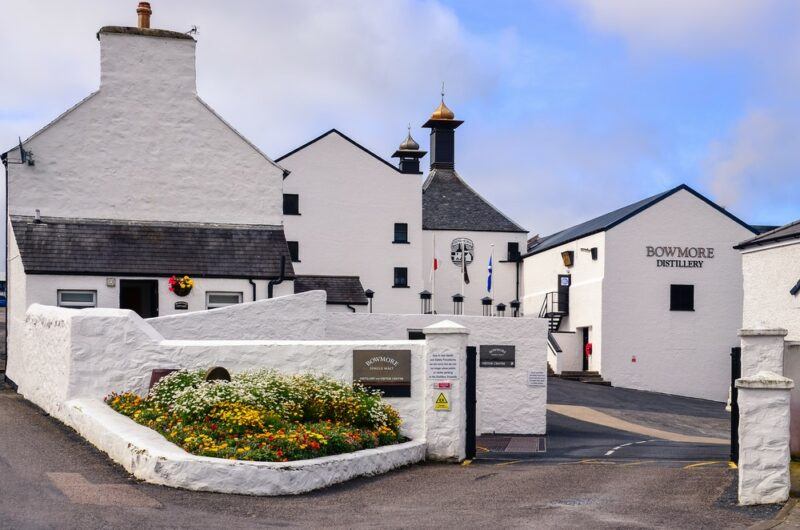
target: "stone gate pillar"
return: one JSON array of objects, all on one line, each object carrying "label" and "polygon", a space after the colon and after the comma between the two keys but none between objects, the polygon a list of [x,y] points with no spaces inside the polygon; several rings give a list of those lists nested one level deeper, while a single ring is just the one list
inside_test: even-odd
[{"label": "stone gate pillar", "polygon": [[466,353],[468,330],[464,327],[451,321],[445,320],[422,329],[426,339],[425,357],[426,361],[426,376],[425,381],[427,458],[433,460],[460,461],[465,459],[466,425]]}]

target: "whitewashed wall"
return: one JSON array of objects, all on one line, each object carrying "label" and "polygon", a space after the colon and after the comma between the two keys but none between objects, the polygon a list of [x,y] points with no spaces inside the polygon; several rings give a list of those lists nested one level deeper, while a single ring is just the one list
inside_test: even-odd
[{"label": "whitewashed wall", "polygon": [[[538,316],[541,307],[546,294],[558,290],[558,274],[571,274],[569,315],[561,322],[560,331],[574,331],[584,327],[589,327],[589,339],[593,346],[593,352],[589,362],[589,370],[601,371],[603,348],[602,332],[603,318],[602,304],[606,257],[606,233],[602,232],[526,257],[524,261],[524,291],[523,306],[527,316]],[[563,361],[558,364],[569,367],[564,370],[582,370],[582,334],[578,331],[578,356],[577,363],[572,349],[569,361]],[[574,251],[574,266],[569,268],[564,266],[561,255],[562,251]],[[590,249],[598,247],[598,260],[592,260],[590,252],[580,249]],[[570,349],[575,346],[571,342]]]},{"label": "whitewashed wall", "polygon": [[[724,401],[727,397],[730,380],[730,349],[740,343],[736,333],[741,326],[742,286],[741,256],[732,247],[753,233],[685,190],[681,190],[610,230],[606,234],[606,261],[603,294],[603,377],[618,386]],[[715,248],[714,259],[705,259],[703,268],[656,268],[656,258],[646,256],[646,245]],[[670,284],[694,284],[695,311],[670,311]]]},{"label": "whitewashed wall", "polygon": [[176,368],[199,369],[220,365],[234,371],[273,368],[285,373],[315,373],[327,375],[348,382],[352,381],[352,349],[406,349],[412,351],[412,398],[387,398],[388,402],[395,406],[403,419],[403,433],[414,439],[425,438],[425,412],[428,402],[426,379],[425,343],[421,341],[341,341],[165,340],[155,329],[133,312],[119,309],[95,309],[77,310],[34,305],[28,310],[22,358],[13,379],[22,395],[58,418],[65,402],[75,398],[102,398],[112,392],[131,391],[142,394],[146,392],[152,370],[158,368]]},{"label": "whitewashed wall", "polygon": [[743,280],[744,286],[743,328],[783,328],[789,332],[787,340],[800,341],[800,295],[793,296],[788,292],[800,278],[800,239],[765,246],[749,248],[742,251]]},{"label": "whitewashed wall", "polygon": [[[301,150],[281,160],[281,165],[292,171],[283,184],[283,193],[298,194],[300,215],[285,215],[284,224],[287,241],[299,241],[299,262],[293,264],[296,274],[358,275],[364,288],[375,291],[373,311],[403,313],[418,310],[418,293],[424,289],[422,282],[421,175],[402,174],[376,159],[334,131]],[[408,223],[409,244],[393,244],[394,223]],[[393,288],[394,267],[407,267],[409,288]]]},{"label": "whitewashed wall", "polygon": [[[470,282],[464,289],[463,315],[482,315],[483,307],[480,300],[490,294],[487,290],[488,263],[493,243],[494,244],[493,281],[494,286],[493,307],[502,302],[506,305],[506,316],[511,314],[510,302],[517,298],[516,264],[507,261],[507,247],[509,242],[519,242],[520,253],[524,253],[527,239],[527,233],[430,230],[423,230],[424,254],[423,281],[424,289],[434,292],[436,313],[448,315],[453,313],[452,295],[461,292],[461,268],[451,261],[451,244],[454,239],[464,237],[471,239],[474,243],[474,261],[468,268]],[[436,246],[435,253],[440,265],[435,274],[435,292],[431,278],[431,271],[434,255],[434,237]],[[521,298],[523,290],[523,274],[520,266],[519,289]],[[413,309],[419,312],[419,300],[417,295],[417,306]]]},{"label": "whitewashed wall", "polygon": [[[469,330],[468,344],[472,346],[489,345],[516,345],[516,366],[512,368],[477,367],[477,431],[483,433],[545,434],[546,429],[546,387],[533,388],[527,385],[528,372],[533,371],[546,372],[546,323],[540,319],[461,316],[447,316],[448,319],[461,325]],[[427,315],[344,314],[328,314],[326,321],[326,339],[385,340],[401,340],[407,338],[409,330],[420,330],[440,320],[441,316]]]},{"label": "whitewashed wall", "polygon": [[[195,83],[195,41],[186,40],[100,33],[101,85],[98,91],[35,135],[24,146],[35,154],[35,166],[8,165],[8,197],[10,214],[32,215],[37,208],[45,216],[146,220],[157,220],[280,225],[282,215],[282,170],[232,129],[197,97]],[[8,155],[14,159],[19,156],[18,149]]]},{"label": "whitewashed wall", "polygon": [[[411,314],[404,315],[325,312],[324,291],[306,293],[216,310],[148,320],[168,339],[193,337],[199,340],[231,340],[241,333],[243,338],[255,340],[274,339],[375,340],[407,340],[409,330],[420,330],[442,320],[443,316]],[[480,432],[543,434],[546,428],[546,387],[534,388],[527,386],[528,371],[546,371],[546,323],[539,319],[462,316],[445,317],[469,329],[468,344],[474,346],[497,344],[512,344],[516,346],[516,368],[478,368],[477,383],[478,402],[477,427]],[[288,315],[281,314],[284,309],[290,307]],[[295,317],[299,325],[290,324]]]}]

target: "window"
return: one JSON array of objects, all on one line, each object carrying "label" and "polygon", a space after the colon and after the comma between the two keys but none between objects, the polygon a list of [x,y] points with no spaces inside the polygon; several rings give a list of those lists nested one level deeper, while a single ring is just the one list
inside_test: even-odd
[{"label": "window", "polygon": [[403,288],[408,287],[407,267],[394,267],[394,283],[393,287],[398,288]]},{"label": "window", "polygon": [[299,243],[296,241],[287,241],[288,246],[291,259],[292,262],[300,262],[299,255]]},{"label": "window", "polygon": [[694,285],[686,285],[672,284],[670,287],[670,311],[694,311]]},{"label": "window", "polygon": [[88,290],[58,290],[57,294],[58,304],[59,307],[75,308],[79,309],[86,308],[92,308],[97,306],[97,292]]},{"label": "window", "polygon": [[207,309],[213,309],[242,303],[243,294],[240,292],[206,292],[206,305]]},{"label": "window", "polygon": [[299,208],[299,194],[283,194],[283,215],[300,215]]},{"label": "window", "polygon": [[513,262],[518,261],[520,257],[519,244],[518,242],[508,242],[507,249],[507,260]]},{"label": "window", "polygon": [[421,329],[408,329],[408,339],[411,340],[425,340],[426,338],[425,334],[424,333]]},{"label": "window", "polygon": [[400,243],[409,243],[408,238],[408,223],[394,223],[394,238],[393,243],[397,244]]}]

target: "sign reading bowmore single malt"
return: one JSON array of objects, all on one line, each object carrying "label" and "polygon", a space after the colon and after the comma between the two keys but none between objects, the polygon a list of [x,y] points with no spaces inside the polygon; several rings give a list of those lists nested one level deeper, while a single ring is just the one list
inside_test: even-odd
[{"label": "sign reading bowmore single malt", "polygon": [[411,379],[411,350],[353,350],[353,381],[369,388],[381,390],[386,397],[410,397]]},{"label": "sign reading bowmore single malt", "polygon": [[479,362],[479,367],[515,367],[515,345],[481,345],[479,352],[480,353]]},{"label": "sign reading bowmore single malt", "polygon": [[652,246],[648,245],[646,248],[646,257],[651,258],[656,258],[656,266],[670,268],[702,268],[705,259],[714,259],[715,249],[712,247],[691,247],[669,246]]}]

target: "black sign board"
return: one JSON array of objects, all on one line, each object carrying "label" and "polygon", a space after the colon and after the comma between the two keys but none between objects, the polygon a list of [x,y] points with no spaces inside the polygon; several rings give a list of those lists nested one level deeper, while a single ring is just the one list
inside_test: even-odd
[{"label": "black sign board", "polygon": [[480,345],[479,367],[515,367],[515,345]]},{"label": "black sign board", "polygon": [[176,301],[174,305],[174,309],[177,310],[188,310],[188,302],[186,301]]},{"label": "black sign board", "polygon": [[369,388],[381,390],[386,397],[410,397],[411,379],[411,350],[353,350],[353,380]]}]

